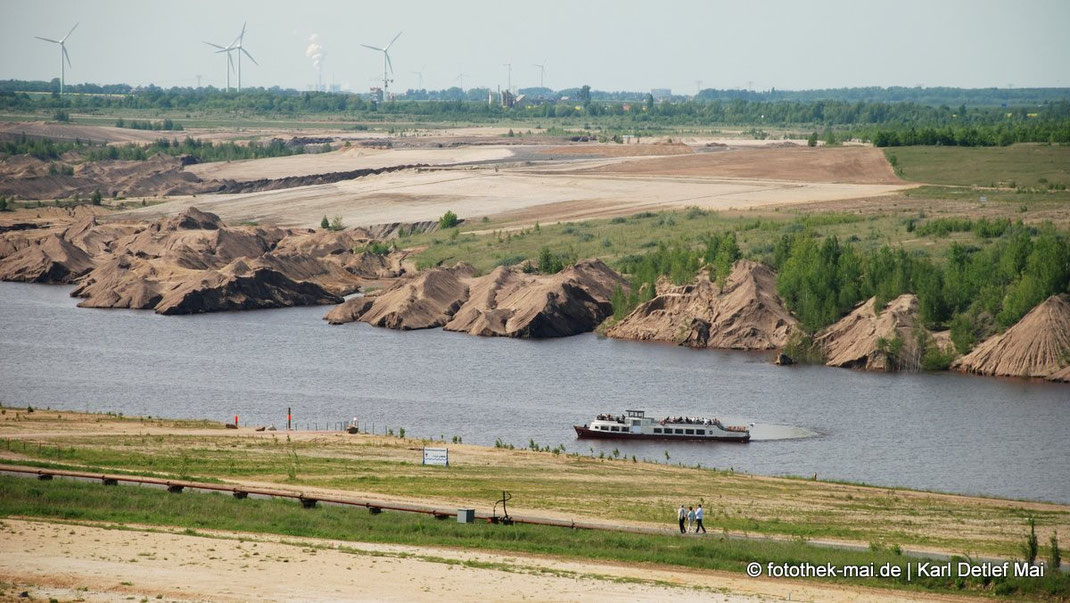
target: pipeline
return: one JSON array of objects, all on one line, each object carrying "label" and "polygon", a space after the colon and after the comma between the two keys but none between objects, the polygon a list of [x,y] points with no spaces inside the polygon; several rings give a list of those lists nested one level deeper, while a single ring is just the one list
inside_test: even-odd
[{"label": "pipeline", "polygon": [[[341,498],[281,490],[221,485],[179,480],[54,469],[48,469],[14,466],[2,466],[0,472],[35,476],[40,480],[50,480],[55,477],[96,480],[107,486],[125,483],[166,487],[169,492],[180,493],[185,489],[231,493],[236,498],[244,499],[251,495],[298,500],[305,508],[311,508],[320,503],[368,508],[374,514],[385,510],[429,515],[442,519],[451,517],[456,518],[459,511],[438,508],[370,500]],[[548,518],[522,517],[509,517],[513,523],[581,529],[608,529],[601,526]],[[493,522],[499,519],[497,515],[477,512],[475,518]]]}]

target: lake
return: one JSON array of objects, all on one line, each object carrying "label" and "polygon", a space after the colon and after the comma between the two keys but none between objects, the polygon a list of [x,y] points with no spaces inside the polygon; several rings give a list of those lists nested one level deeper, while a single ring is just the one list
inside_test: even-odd
[{"label": "lake", "polygon": [[[404,428],[409,437],[461,437],[465,443],[491,445],[498,439],[519,447],[564,445],[569,452],[620,454],[637,458],[770,475],[792,475],[943,491],[1070,503],[1070,385],[950,374],[878,374],[816,366],[777,367],[768,362],[768,354],[685,349],[667,345],[612,340],[591,334],[543,341],[484,338],[435,330],[400,332],[357,324],[330,326],[320,319],[329,308],[317,307],[166,317],[147,311],[80,309],[65,287],[0,282],[0,403],[178,418],[204,418],[285,427],[288,407],[300,429],[331,426],[354,418],[377,431]],[[597,413],[622,414],[625,409],[643,409],[653,416],[679,415],[717,417],[728,423],[756,423],[750,444],[577,441],[572,425],[588,423]]]}]

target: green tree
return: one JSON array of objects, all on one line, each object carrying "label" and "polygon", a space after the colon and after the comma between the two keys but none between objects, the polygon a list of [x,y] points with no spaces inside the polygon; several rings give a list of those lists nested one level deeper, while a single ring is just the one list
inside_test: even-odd
[{"label": "green tree", "polygon": [[451,210],[447,210],[440,218],[438,222],[440,229],[445,229],[457,226],[460,222],[456,213]]},{"label": "green tree", "polygon": [[1057,533],[1054,529],[1050,538],[1049,561],[1050,568],[1057,571],[1061,565],[1061,554],[1057,538]]},{"label": "green tree", "polygon": [[91,198],[91,202],[93,205],[100,206],[102,203],[102,194],[98,188],[92,194]]},{"label": "green tree", "polygon": [[9,204],[7,198],[1,195],[0,196],[0,212],[9,211]]},{"label": "green tree", "polygon": [[325,215],[324,215],[321,221],[320,225],[321,229],[326,229],[330,228],[330,222],[327,216]]},{"label": "green tree", "polygon": [[1022,550],[1027,563],[1031,564],[1035,563],[1038,552],[1038,540],[1035,531],[1035,519],[1030,517],[1029,521],[1030,533]]},{"label": "green tree", "polygon": [[807,145],[810,147],[816,147],[818,140],[818,134],[815,130],[807,139]]}]

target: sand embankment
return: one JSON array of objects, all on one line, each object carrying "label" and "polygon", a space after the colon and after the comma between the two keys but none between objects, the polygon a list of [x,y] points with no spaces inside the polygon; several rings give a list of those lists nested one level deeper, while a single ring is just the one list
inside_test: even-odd
[{"label": "sand embankment", "polygon": [[798,328],[798,322],[786,308],[776,292],[776,274],[766,265],[748,260],[738,260],[722,286],[711,280],[708,271],[701,272],[692,283],[676,287],[666,280],[659,282],[657,292],[653,299],[642,304],[606,331],[608,336],[623,339],[672,342],[697,348],[717,348],[759,350],[782,348],[793,331]]},{"label": "sand embankment", "polygon": [[971,352],[957,361],[952,368],[966,372],[984,375],[1043,378],[1063,382],[1070,381],[1070,295],[1065,294],[1051,296],[1028,313],[1017,323],[1005,331],[982,342]]},{"label": "sand embankment", "polygon": [[333,325],[360,320],[378,326],[403,330],[439,327],[475,335],[535,338],[570,336],[592,330],[613,312],[610,299],[615,288],[627,286],[623,278],[599,260],[583,260],[556,274],[527,274],[517,267],[500,267],[486,275],[476,277],[473,267],[463,264],[448,268],[433,268],[399,280],[388,288],[365,297],[351,299],[330,311],[324,318]]}]

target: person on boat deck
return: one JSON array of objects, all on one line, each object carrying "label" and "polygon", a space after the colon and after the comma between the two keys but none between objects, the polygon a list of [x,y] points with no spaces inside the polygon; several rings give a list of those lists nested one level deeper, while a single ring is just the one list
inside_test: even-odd
[{"label": "person on boat deck", "polygon": [[698,531],[695,527],[696,514],[693,506],[690,506],[688,513],[688,531]]},{"label": "person on boat deck", "polygon": [[705,534],[706,530],[703,524],[704,514],[703,506],[700,504],[695,512],[695,521],[696,519],[695,534],[700,530]]},{"label": "person on boat deck", "polygon": [[687,517],[687,512],[684,506],[685,505],[681,505],[677,513],[679,525],[680,533],[686,533],[685,522]]}]

